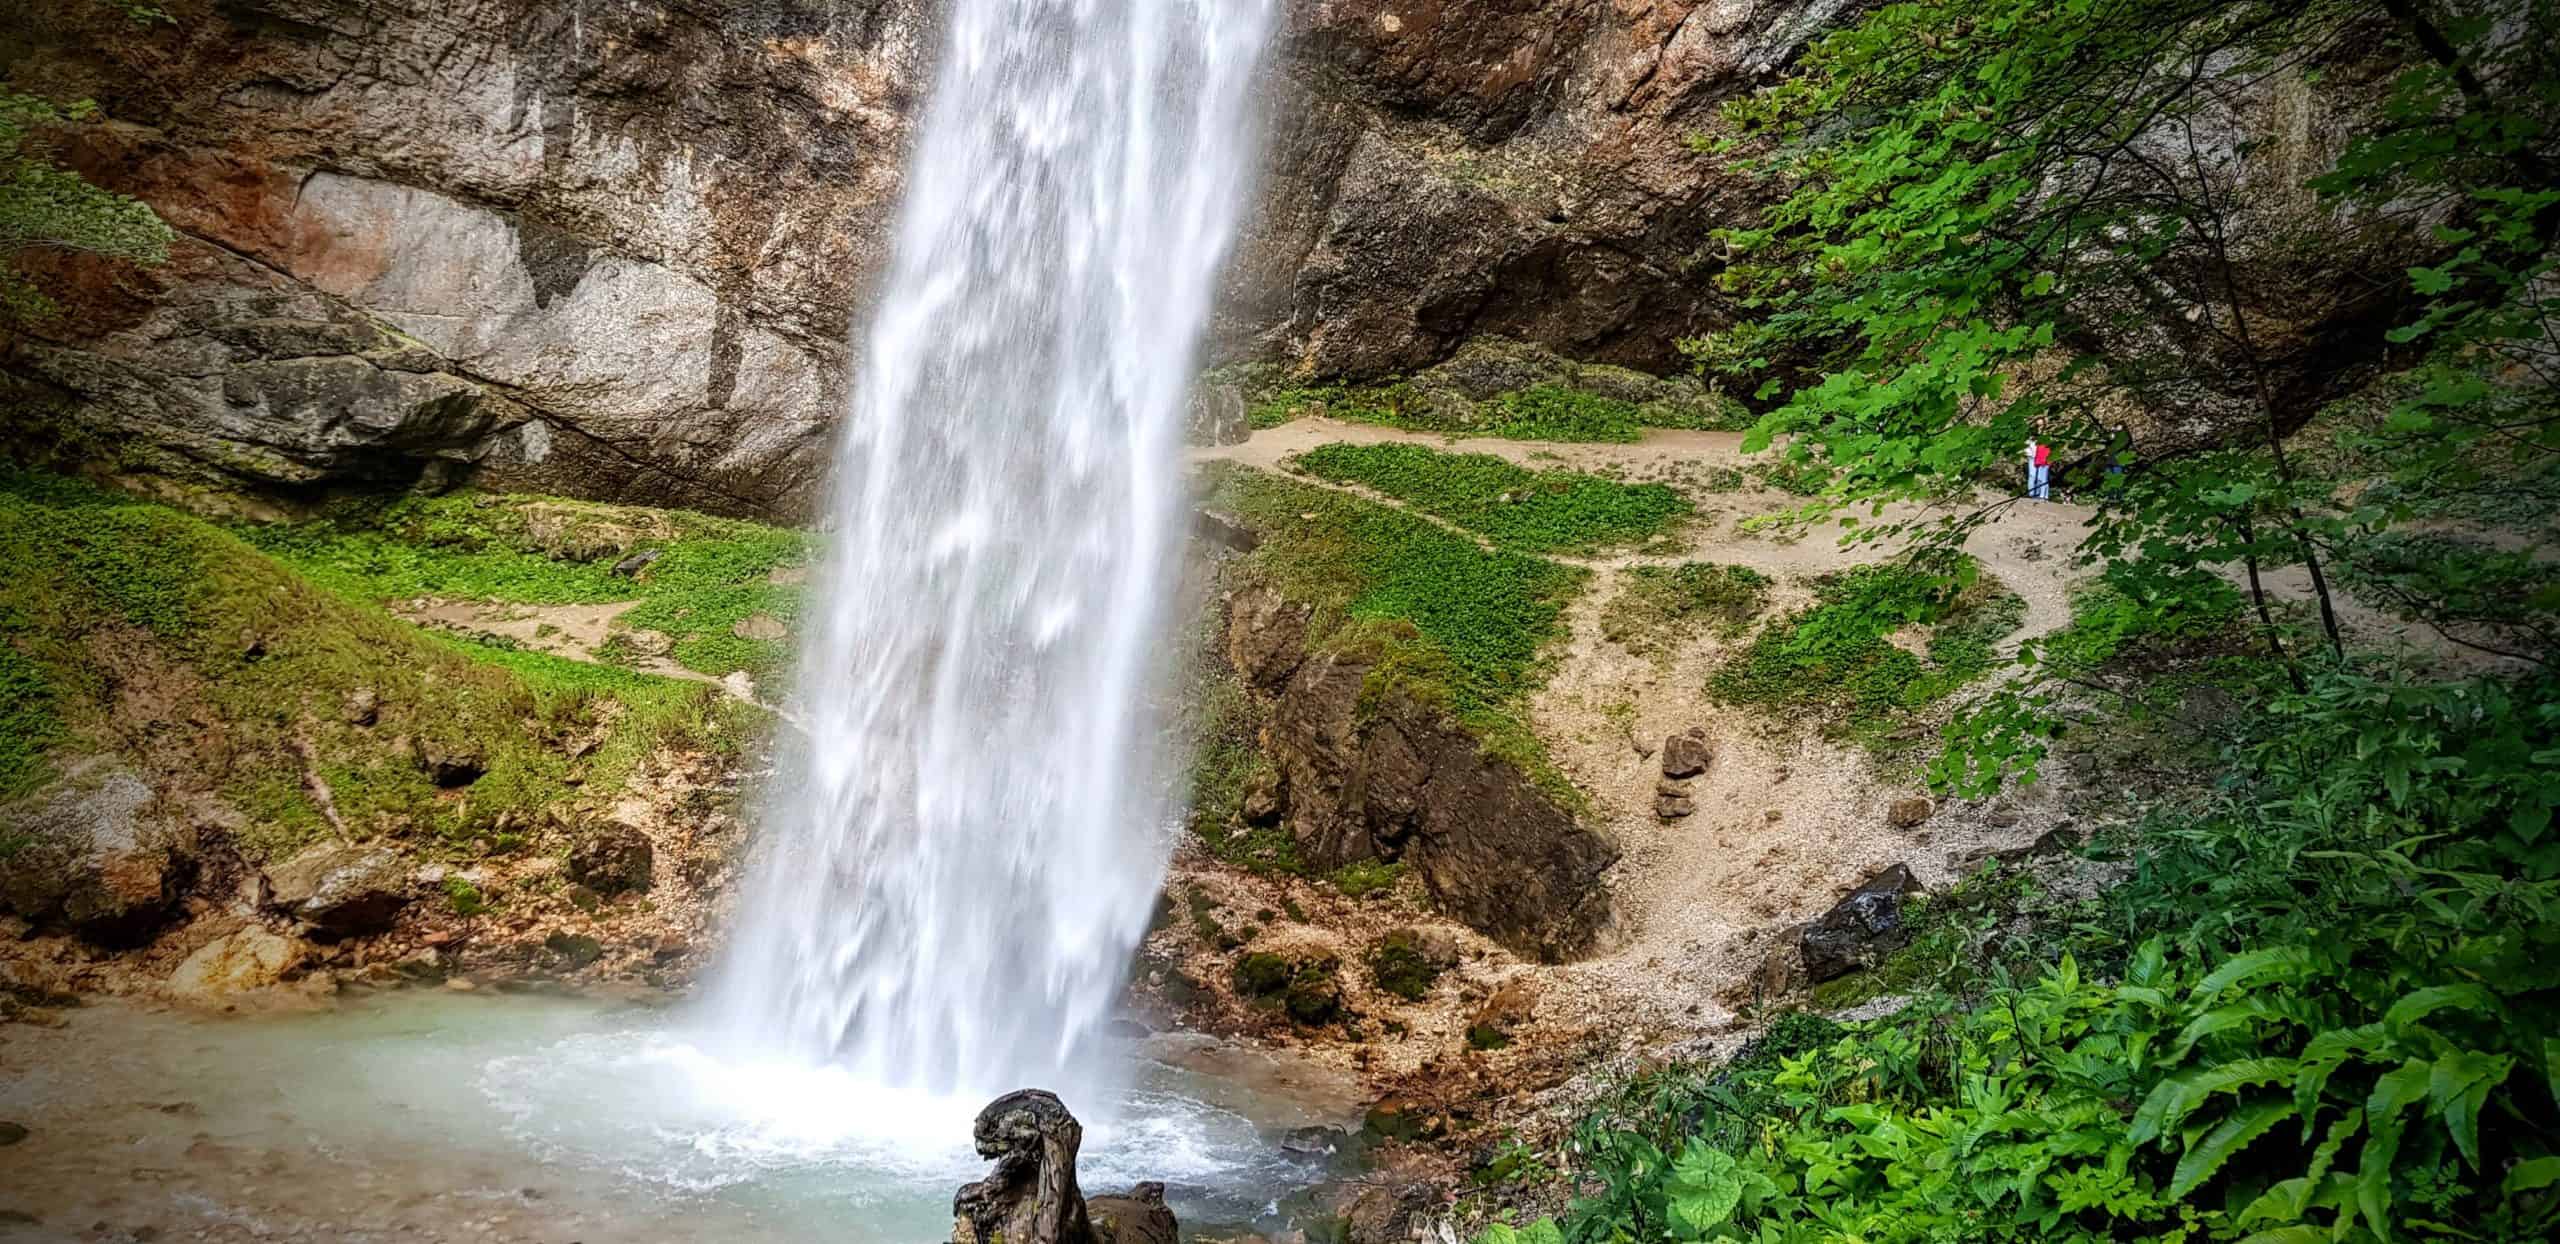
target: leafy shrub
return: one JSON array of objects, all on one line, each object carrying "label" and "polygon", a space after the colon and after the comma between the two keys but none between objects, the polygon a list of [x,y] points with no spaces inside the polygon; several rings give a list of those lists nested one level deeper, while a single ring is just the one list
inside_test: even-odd
[{"label": "leafy shrub", "polygon": [[[1641,1081],[1589,1118],[1577,1140],[1593,1188],[1560,1223],[1559,1238],[1790,1241],[2245,1239],[2250,1241],[2546,1238],[2560,1220],[2560,1156],[2548,1123],[2560,1110],[2560,840],[2552,831],[2560,692],[2549,680],[2404,685],[2341,672],[2265,704],[2264,724],[2228,747],[2229,794],[2146,826],[2141,871],[2069,934],[2091,957],[2067,953],[2031,981],[1928,996],[1906,1011],[1777,1053],[1750,1052],[1711,1077],[1674,1071],[1670,1091]],[[2122,963],[2110,980],[2083,972],[2090,961]]]},{"label": "leafy shrub", "polygon": [[1662,484],[1624,484],[1580,472],[1529,470],[1489,454],[1449,454],[1418,445],[1335,443],[1312,449],[1294,459],[1297,467],[1326,480],[1361,484],[1486,538],[1500,548],[1529,554],[1587,550],[1638,543],[1667,529],[1690,511],[1686,499]]}]

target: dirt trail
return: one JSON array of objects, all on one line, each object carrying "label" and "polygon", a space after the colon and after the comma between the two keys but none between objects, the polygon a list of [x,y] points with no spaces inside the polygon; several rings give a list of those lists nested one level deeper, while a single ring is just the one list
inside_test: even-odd
[{"label": "dirt trail", "polygon": [[[1706,677],[1736,643],[1697,630],[1657,655],[1639,655],[1603,637],[1600,619],[1631,567],[1701,560],[1752,567],[1780,581],[1773,610],[1808,600],[1805,578],[1886,557],[1886,543],[1842,547],[1836,529],[1749,531],[1744,520],[1788,511],[1797,499],[1764,486],[1711,487],[1744,462],[1740,433],[1655,430],[1633,444],[1562,444],[1444,437],[1308,417],[1195,456],[1281,471],[1291,456],[1330,442],[1405,443],[1496,455],[1527,467],[1561,467],[1675,486],[1698,506],[1675,552],[1557,559],[1590,568],[1594,578],[1565,615],[1569,631],[1549,680],[1530,705],[1530,720],[1560,766],[1593,798],[1593,819],[1615,835],[1624,854],[1613,875],[1621,915],[1608,945],[1599,956],[1561,968],[1535,969],[1545,995],[1539,1026],[1606,1030],[1625,1048],[1728,1028],[1752,974],[1780,938],[1774,930],[1814,917],[1874,871],[1904,861],[1930,886],[1947,884],[1986,850],[2025,845],[2051,826],[2034,812],[2055,799],[2049,789],[1994,805],[1941,807],[1916,831],[1888,828],[1886,806],[1918,792],[1917,783],[1884,781],[1868,754],[1709,700]],[[2070,559],[2090,512],[2064,502],[2009,506],[1970,538],[1966,549],[2027,605],[2017,640],[2050,632],[2069,621]],[[1662,739],[1695,726],[1712,736],[1715,761],[1691,786],[1698,811],[1672,823],[1652,815]]]},{"label": "dirt trail", "polygon": [[611,664],[658,676],[708,684],[739,700],[758,704],[753,684],[742,673],[721,679],[683,666],[666,657],[644,657],[622,662],[608,662],[599,652],[614,633],[614,621],[643,602],[636,600],[591,604],[539,605],[426,598],[391,603],[388,607],[395,616],[421,626],[460,634],[501,636],[533,651],[592,664]]}]

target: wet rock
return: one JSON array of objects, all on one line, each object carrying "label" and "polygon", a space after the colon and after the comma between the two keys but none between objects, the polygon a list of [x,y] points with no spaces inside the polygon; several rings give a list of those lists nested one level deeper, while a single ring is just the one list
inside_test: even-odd
[{"label": "wet rock", "polygon": [[1124,1040],[1142,1040],[1152,1035],[1152,1029],[1145,1023],[1125,1018],[1119,1018],[1107,1022],[1104,1026],[1104,1030],[1107,1035]]},{"label": "wet rock", "polygon": [[1667,737],[1661,750],[1661,775],[1669,779],[1688,779],[1704,773],[1712,762],[1712,751],[1704,728],[1693,727],[1687,730]]},{"label": "wet rock", "polygon": [[566,864],[568,877],[605,898],[647,888],[651,885],[654,850],[649,838],[637,828],[619,824],[608,824],[597,828],[570,850]]},{"label": "wet rock", "polygon": [[1895,800],[1888,808],[1886,819],[1889,827],[1901,830],[1913,829],[1927,821],[1935,809],[1931,800],[1925,797],[1915,796]]},{"label": "wet rock", "polygon": [[1305,1156],[1331,1156],[1341,1152],[1349,1146],[1351,1138],[1349,1133],[1340,1128],[1321,1125],[1311,1125],[1292,1129],[1282,1136],[1279,1147],[1283,1152]]},{"label": "wet rock", "polygon": [[1082,1136],[1081,1126],[1054,1093],[1028,1088],[1002,1096],[980,1111],[972,1133],[978,1155],[997,1164],[986,1178],[964,1185],[955,1196],[953,1242],[960,1244],[1095,1244],[1086,1202],[1077,1181],[1076,1164]]},{"label": "wet rock", "polygon": [[73,773],[57,783],[0,810],[0,841],[16,845],[0,855],[0,906],[38,926],[60,924],[92,942],[121,948],[148,942],[173,913],[193,873],[192,834],[157,805],[153,790],[128,770],[95,768]]},{"label": "wet rock", "polygon": [[379,712],[379,697],[373,688],[357,688],[348,694],[342,704],[341,717],[347,724],[359,726],[371,726],[377,723]]},{"label": "wet rock", "polygon": [[573,969],[589,966],[602,957],[605,949],[599,940],[591,936],[560,931],[554,931],[546,936],[543,943],[545,950],[555,956],[563,966]]},{"label": "wet rock", "polygon": [[307,849],[282,865],[267,869],[267,904],[329,934],[339,936],[369,933],[387,927],[409,900],[410,869],[400,855],[387,847],[324,843]]},{"label": "wet rock", "polygon": [[24,1141],[31,1133],[24,1125],[13,1122],[0,1121],[0,1147],[13,1146]]},{"label": "wet rock", "polygon": [[1908,942],[1909,933],[1902,916],[1902,899],[1921,890],[1906,865],[1896,864],[1870,878],[1802,932],[1799,941],[1803,964],[1810,983],[1819,984],[1872,966]]},{"label": "wet rock", "polygon": [[626,578],[636,578],[663,556],[662,550],[647,547],[618,560],[611,569],[614,574]]},{"label": "wet rock", "polygon": [[201,947],[182,961],[169,979],[168,988],[175,994],[197,1000],[210,1000],[275,985],[303,961],[303,944],[257,925],[250,925]]},{"label": "wet rock", "polygon": [[1098,1196],[1087,1198],[1088,1220],[1098,1244],[1178,1244],[1178,1222],[1164,1200],[1164,1184],[1147,1180],[1138,1184],[1125,1196]]},{"label": "wet rock", "polygon": [[422,734],[412,739],[412,752],[419,766],[436,786],[446,788],[462,787],[478,780],[486,771],[486,758],[476,747],[465,743],[434,739]]},{"label": "wet rock", "polygon": [[1193,511],[1193,534],[1196,538],[1235,553],[1251,552],[1261,544],[1260,537],[1237,516],[1226,511],[1204,508]]}]

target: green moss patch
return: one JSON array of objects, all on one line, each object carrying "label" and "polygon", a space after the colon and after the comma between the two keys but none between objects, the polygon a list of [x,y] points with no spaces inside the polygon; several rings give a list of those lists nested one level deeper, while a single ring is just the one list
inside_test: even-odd
[{"label": "green moss patch", "polygon": [[1604,637],[1634,652],[1661,653],[1673,637],[1699,628],[1727,638],[1742,635],[1765,606],[1772,580],[1749,567],[1690,561],[1676,566],[1636,566],[1623,574],[1619,591],[1606,605],[1600,620]]},{"label": "green moss patch", "polygon": [[[45,779],[57,754],[113,752],[174,787],[205,789],[247,817],[237,839],[252,858],[283,854],[335,829],[312,790],[324,783],[348,835],[422,837],[460,854],[516,848],[541,831],[544,811],[580,791],[610,790],[659,745],[729,746],[744,740],[754,713],[706,687],[442,639],[317,585],[223,529],[165,507],[110,496],[51,476],[0,475],[0,709],[10,720],[5,789],[20,792]],[[480,774],[466,784],[438,787],[418,758],[422,748],[470,757]],[[350,702],[370,698],[369,712],[350,712]]]},{"label": "green moss patch", "polygon": [[376,603],[422,597],[532,605],[640,602],[616,622],[619,627],[661,632],[673,640],[671,658],[688,669],[716,677],[743,669],[762,683],[788,668],[789,640],[741,636],[739,626],[760,614],[789,625],[798,617],[803,592],[795,581],[814,551],[811,537],[789,530],[682,511],[663,511],[546,498],[459,493],[349,509],[310,523],[239,527],[236,534],[323,585],[354,598]]},{"label": "green moss patch", "polygon": [[1232,982],[1238,994],[1249,1003],[1281,1010],[1299,1025],[1314,1027],[1331,1023],[1343,1017],[1343,1004],[1337,977],[1340,963],[1329,957],[1293,959],[1269,952],[1243,954],[1234,965]]},{"label": "green moss patch", "polygon": [[1363,485],[1486,538],[1499,547],[1522,553],[1576,552],[1638,544],[1669,529],[1691,512],[1690,503],[1677,492],[1662,484],[1626,484],[1583,473],[1558,470],[1533,471],[1489,454],[1452,454],[1417,445],[1336,443],[1312,449],[1293,460],[1296,467],[1325,480]]},{"label": "green moss patch", "polygon": [[1411,930],[1396,930],[1388,934],[1371,948],[1367,961],[1373,983],[1383,992],[1408,1001],[1418,1001],[1427,996],[1444,969],[1432,959],[1419,934]]},{"label": "green moss patch", "polygon": [[[1722,700],[1814,714],[1842,735],[1881,745],[1912,711],[1939,701],[1994,667],[1997,642],[2015,630],[2024,614],[2024,602],[1961,555],[1946,564],[1926,568],[1902,561],[1860,567],[1819,580],[1815,605],[1764,625],[1747,647],[1710,677],[1709,690]],[[1891,640],[1910,627],[1926,630],[1924,653],[1915,653]]]}]

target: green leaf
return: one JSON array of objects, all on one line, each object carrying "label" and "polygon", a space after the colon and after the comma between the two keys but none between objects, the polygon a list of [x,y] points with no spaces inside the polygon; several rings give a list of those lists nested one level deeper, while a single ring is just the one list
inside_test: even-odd
[{"label": "green leaf", "polygon": [[2560,1156],[2545,1156],[2520,1162],[2509,1170],[2501,1185],[2501,1192],[2509,1195],[2537,1190],[2560,1182]]},{"label": "green leaf", "polygon": [[2243,1108],[2223,1120],[2185,1153],[2174,1172],[2168,1195],[2174,1199],[2184,1198],[2211,1176],[2234,1155],[2275,1125],[2295,1113],[2292,1103],[2282,1099],[2272,1099]]},{"label": "green leaf", "polygon": [[2506,1079],[2516,1061],[2509,1055],[2489,1055],[2471,1051],[2455,1051],[2436,1060],[2429,1078],[2429,1097],[2432,1110],[2445,1121],[2459,1150],[2474,1169],[2479,1167],[2477,1130],[2479,1112],[2489,1093]]}]

